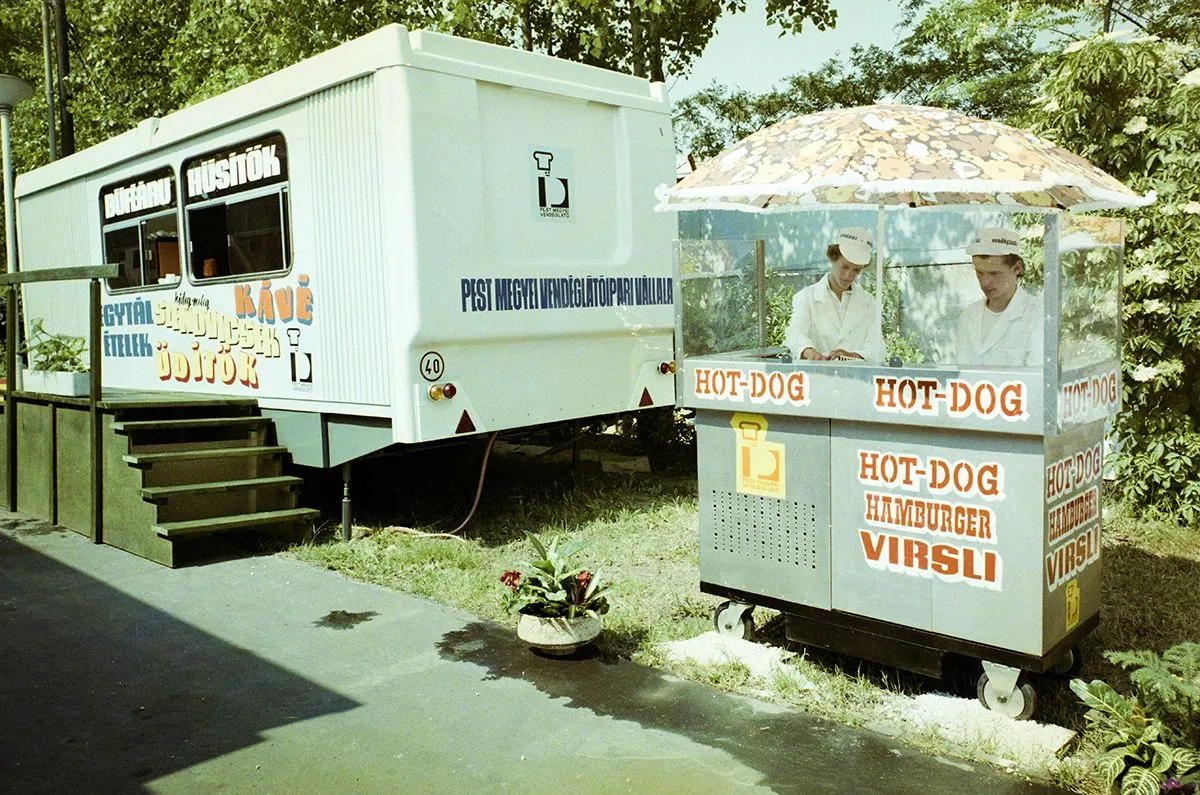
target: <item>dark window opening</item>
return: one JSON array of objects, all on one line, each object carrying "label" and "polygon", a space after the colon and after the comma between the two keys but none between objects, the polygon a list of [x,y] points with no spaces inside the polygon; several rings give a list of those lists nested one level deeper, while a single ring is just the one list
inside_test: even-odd
[{"label": "dark window opening", "polygon": [[285,270],[288,266],[288,230],[286,222],[286,193],[280,192],[233,203],[223,203],[189,211],[189,234],[191,246],[191,267],[194,278],[201,279],[248,275]]},{"label": "dark window opening", "polygon": [[105,263],[120,265],[119,275],[108,280],[109,289],[117,290],[178,282],[180,277],[178,247],[177,218],[173,215],[166,215],[121,228],[104,232]]},{"label": "dark window opening", "polygon": [[224,204],[188,211],[188,230],[191,253],[191,271],[194,279],[221,277],[229,275],[227,252],[226,209]]},{"label": "dark window opening", "polygon": [[110,288],[117,289],[140,286],[143,284],[141,269],[139,234],[137,225],[104,233],[105,251],[105,263],[118,264],[120,268],[118,275],[109,279]]},{"label": "dark window opening", "polygon": [[145,255],[144,264],[145,280],[147,284],[165,284],[179,282],[181,277],[179,249],[179,238],[177,230],[177,218],[173,214],[142,222],[141,229]]}]

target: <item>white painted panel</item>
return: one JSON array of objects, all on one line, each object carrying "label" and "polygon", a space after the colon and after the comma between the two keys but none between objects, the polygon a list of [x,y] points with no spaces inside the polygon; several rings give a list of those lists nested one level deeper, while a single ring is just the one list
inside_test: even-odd
[{"label": "white painted panel", "polygon": [[[410,70],[413,211],[416,218],[418,328],[404,365],[419,425],[414,436],[399,441],[419,441],[452,436],[466,410],[475,428],[493,430],[625,411],[638,405],[644,389],[653,404],[674,402],[671,380],[645,376],[671,357],[674,316],[670,246],[674,220],[653,211],[653,187],[672,178],[673,144],[666,102],[656,112],[591,101],[570,93],[559,94]],[[419,369],[422,357],[433,350],[442,356],[445,380],[455,383],[460,398],[434,405]]]},{"label": "white painted panel", "polygon": [[386,183],[379,157],[380,140],[375,87],[371,78],[362,78],[313,96],[308,101],[311,167],[309,188],[312,205],[313,270],[319,277],[324,306],[318,307],[323,325],[319,348],[313,360],[314,378],[320,378],[325,400],[388,404],[385,269],[381,224],[380,195]]},{"label": "white painted panel", "polygon": [[[89,199],[83,182],[76,182],[56,191],[46,191],[23,199],[18,210],[18,270],[35,270],[63,267],[81,267],[102,264],[98,243],[92,248],[92,227],[98,228],[94,200]],[[26,334],[33,319],[41,318],[47,332],[83,336],[87,333],[87,281],[66,283],[43,283],[23,286]]]}]

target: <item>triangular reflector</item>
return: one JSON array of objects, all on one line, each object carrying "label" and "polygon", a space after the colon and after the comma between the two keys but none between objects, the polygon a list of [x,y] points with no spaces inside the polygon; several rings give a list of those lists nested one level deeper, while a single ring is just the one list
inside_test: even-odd
[{"label": "triangular reflector", "polygon": [[466,433],[471,433],[477,430],[474,424],[466,411],[464,410],[458,424],[455,432],[459,434]]},{"label": "triangular reflector", "polygon": [[639,402],[639,407],[644,407],[653,405],[653,400],[647,388],[644,388]]}]

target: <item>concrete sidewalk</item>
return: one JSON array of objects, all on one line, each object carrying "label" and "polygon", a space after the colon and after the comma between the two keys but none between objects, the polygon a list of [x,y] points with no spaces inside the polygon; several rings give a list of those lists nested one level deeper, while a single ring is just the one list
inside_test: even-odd
[{"label": "concrete sidewalk", "polygon": [[512,631],[450,609],[284,559],[260,556],[173,571],[52,526],[0,511],[0,792],[82,792],[411,793],[570,791],[580,793],[868,792],[873,793],[1026,793],[1057,792],[977,765],[926,756],[881,736],[678,679],[620,659],[543,659],[520,645]]}]

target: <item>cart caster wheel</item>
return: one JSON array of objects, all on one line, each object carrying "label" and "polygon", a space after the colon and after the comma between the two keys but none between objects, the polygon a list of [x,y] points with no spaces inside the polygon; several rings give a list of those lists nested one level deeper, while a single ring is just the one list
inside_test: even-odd
[{"label": "cart caster wheel", "polygon": [[745,640],[754,640],[753,607],[730,601],[724,601],[716,606],[713,615],[715,629],[719,634],[739,638]]},{"label": "cart caster wheel", "polygon": [[1036,701],[1034,688],[1027,683],[1019,685],[1010,695],[1002,694],[992,683],[986,673],[980,676],[977,686],[977,696],[980,703],[988,709],[1016,720],[1025,720],[1031,717],[1034,711]]},{"label": "cart caster wheel", "polygon": [[1083,662],[1082,658],[1082,654],[1079,646],[1074,646],[1049,669],[1049,673],[1057,676],[1069,678],[1075,676],[1081,671]]}]

